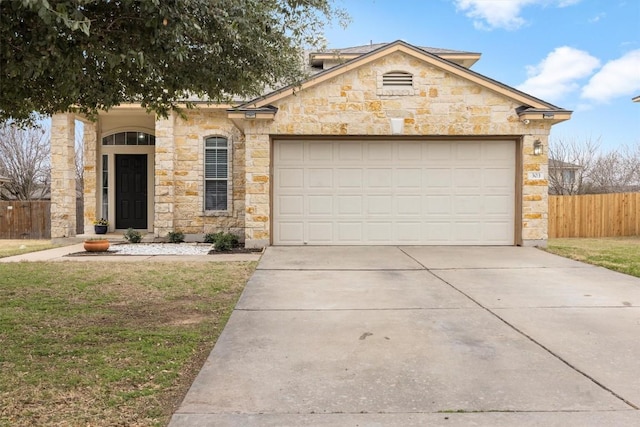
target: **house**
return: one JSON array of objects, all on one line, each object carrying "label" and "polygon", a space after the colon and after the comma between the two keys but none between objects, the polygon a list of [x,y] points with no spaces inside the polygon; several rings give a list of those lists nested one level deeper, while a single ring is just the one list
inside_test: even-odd
[{"label": "house", "polygon": [[582,170],[582,166],[550,158],[548,162],[549,178],[549,193],[555,195],[566,195],[577,194],[579,187],[578,173]]},{"label": "house", "polygon": [[[99,115],[96,123],[85,121],[84,223],[89,226],[95,217],[108,217],[112,231],[133,227],[161,237],[174,230],[196,235],[223,230],[238,233],[249,248],[271,245],[544,245],[547,238],[547,170],[546,145],[552,125],[569,119],[572,113],[473,71],[469,67],[479,59],[479,53],[417,47],[400,40],[391,43],[309,54],[309,66],[316,72],[299,86],[279,88],[256,99],[234,105],[205,105],[186,111],[186,118],[172,113],[168,118],[155,117],[136,105],[124,105]],[[52,237],[72,236],[75,225],[73,151],[74,115],[57,113],[52,120]]]},{"label": "house", "polygon": [[640,96],[637,96],[631,99],[633,100],[631,101],[636,102],[640,102]]}]

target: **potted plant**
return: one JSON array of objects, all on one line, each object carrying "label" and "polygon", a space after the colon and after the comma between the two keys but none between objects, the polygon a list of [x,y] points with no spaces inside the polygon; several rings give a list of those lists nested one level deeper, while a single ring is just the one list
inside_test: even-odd
[{"label": "potted plant", "polygon": [[103,218],[101,218],[93,221],[94,228],[95,234],[106,234],[108,229],[109,221]]},{"label": "potted plant", "polygon": [[109,241],[105,238],[91,238],[93,239],[88,239],[84,241],[84,247],[85,251],[90,252],[105,252],[109,249],[110,245]]}]

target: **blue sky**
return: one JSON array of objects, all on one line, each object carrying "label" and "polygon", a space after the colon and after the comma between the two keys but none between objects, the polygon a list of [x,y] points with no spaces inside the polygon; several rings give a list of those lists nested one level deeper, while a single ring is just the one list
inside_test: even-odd
[{"label": "blue sky", "polygon": [[475,71],[574,112],[571,120],[554,126],[551,138],[579,139],[600,138],[603,150],[640,143],[640,103],[631,102],[631,98],[640,95],[640,0],[335,0],[335,5],[346,9],[352,20],[346,30],[334,25],[326,33],[329,48],[339,48],[374,43],[389,42],[401,39],[418,46],[428,46],[483,53],[481,59],[471,68]]}]

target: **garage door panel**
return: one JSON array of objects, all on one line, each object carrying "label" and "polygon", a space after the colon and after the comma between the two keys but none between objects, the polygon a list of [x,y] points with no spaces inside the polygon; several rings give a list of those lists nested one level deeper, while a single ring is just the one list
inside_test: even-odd
[{"label": "garage door panel", "polygon": [[366,198],[367,202],[367,206],[366,213],[369,215],[376,215],[391,216],[393,213],[393,197],[390,195],[382,195],[374,196],[370,195]]},{"label": "garage door panel", "polygon": [[483,186],[486,188],[492,188],[507,189],[512,188],[514,185],[513,179],[515,179],[511,170],[507,168],[485,168],[482,173],[483,179]]},{"label": "garage door panel", "polygon": [[304,223],[301,221],[288,222],[283,220],[284,221],[280,221],[276,227],[274,227],[275,237],[283,244],[293,244],[298,245],[303,243],[302,238],[304,229]]},{"label": "garage door panel", "polygon": [[333,175],[334,177],[333,169],[327,168],[317,169],[319,168],[307,169],[306,181],[308,184],[308,188],[313,189],[332,189],[334,185],[333,184]]},{"label": "garage door panel", "polygon": [[507,196],[499,195],[494,196],[492,195],[484,196],[485,202],[486,200],[484,213],[488,215],[502,215],[506,216],[510,215],[512,209],[512,205],[513,201]]},{"label": "garage door panel", "polygon": [[456,149],[455,152],[456,152],[455,159],[461,161],[467,161],[476,162],[477,160],[482,158],[482,144],[478,142],[472,142],[465,144],[455,144]]},{"label": "garage door panel", "polygon": [[452,147],[453,147],[450,143],[440,142],[432,142],[434,143],[427,144],[424,149],[426,152],[426,161],[450,161],[452,158]]},{"label": "garage door panel", "polygon": [[334,211],[333,204],[334,198],[329,195],[311,195],[307,197],[308,201],[308,209],[307,211],[310,216],[318,215],[331,216]]},{"label": "garage door panel", "polygon": [[360,222],[352,222],[338,221],[336,224],[336,229],[338,230],[337,243],[350,244],[360,244],[363,240],[363,224]]},{"label": "garage door panel", "polygon": [[418,161],[422,159],[422,149],[423,145],[418,142],[399,142],[397,145],[397,159],[401,161],[409,161],[413,162]]},{"label": "garage door panel", "polygon": [[297,142],[280,142],[278,152],[276,156],[276,161],[280,163],[293,162],[297,164],[301,164],[304,159],[304,147]]},{"label": "garage door panel", "polygon": [[431,188],[449,188],[453,187],[452,172],[451,168],[431,168],[424,170],[424,187]]},{"label": "garage door panel", "polygon": [[463,216],[476,215],[480,216],[483,212],[484,203],[483,205],[484,199],[483,197],[476,195],[465,195],[454,197],[453,202],[453,214]]},{"label": "garage door panel", "polygon": [[482,241],[493,242],[497,244],[502,244],[503,241],[510,238],[512,234],[508,228],[513,226],[510,222],[506,221],[496,222],[492,222],[488,221],[483,224],[483,236]]},{"label": "garage door panel", "polygon": [[363,185],[363,173],[362,169],[349,168],[345,169],[338,169],[333,172],[337,175],[337,184],[339,189],[346,188],[361,188]]},{"label": "garage door panel", "polygon": [[395,197],[396,206],[396,213],[398,216],[402,216],[413,215],[411,216],[419,215],[423,212],[422,205],[422,197],[418,195],[399,195]]},{"label": "garage door panel", "polygon": [[397,189],[407,189],[416,190],[422,188],[422,170],[418,168],[400,168],[395,170],[396,181],[395,185]]},{"label": "garage door panel", "polygon": [[347,196],[337,196],[337,215],[361,215],[363,211],[363,196],[357,195],[351,195]]},{"label": "garage door panel", "polygon": [[481,187],[482,183],[482,169],[478,168],[459,168],[454,171],[454,183],[455,187],[460,188],[477,188]]},{"label": "garage door panel", "polygon": [[312,162],[317,161],[331,161],[333,158],[333,151],[334,145],[330,143],[326,142],[310,142],[308,146],[308,160]]},{"label": "garage door panel", "polygon": [[275,141],[274,146],[273,244],[341,244],[346,245],[369,244],[513,244],[515,207],[515,141],[362,141],[344,140],[340,141]]},{"label": "garage door panel", "polygon": [[392,146],[388,144],[370,143],[366,145],[368,150],[368,155],[367,159],[372,161],[387,162],[392,158]]},{"label": "garage door panel", "polygon": [[283,195],[279,196],[278,211],[279,215],[282,216],[292,215],[297,216],[304,214],[304,197],[300,195]]},{"label": "garage door panel", "polygon": [[303,243],[309,241],[319,243],[332,243],[334,239],[333,238],[333,223],[330,221],[309,221],[307,225],[307,230],[309,238]]},{"label": "garage door panel", "polygon": [[452,232],[452,222],[443,220],[441,221],[432,221],[423,225],[423,230],[422,241],[428,244],[450,244],[451,240]]},{"label": "garage door panel", "polygon": [[423,198],[424,202],[423,207],[424,205],[423,211],[428,215],[453,215],[452,204],[452,197],[448,195],[435,195],[433,196],[424,196]]},{"label": "garage door panel", "polygon": [[366,188],[373,189],[378,189],[382,188],[387,189],[391,189],[393,185],[393,170],[389,168],[377,168],[366,170]]},{"label": "garage door panel", "polygon": [[304,179],[304,173],[303,169],[299,168],[293,169],[281,169],[277,172],[279,180],[281,184],[280,188],[285,189],[303,189]]},{"label": "garage door panel", "polygon": [[343,143],[337,143],[338,151],[338,156],[334,159],[340,162],[349,161],[355,161],[362,162],[363,158],[362,153],[362,142],[350,143],[346,141]]},{"label": "garage door panel", "polygon": [[390,220],[386,222],[369,222],[365,223],[365,232],[367,237],[370,242],[377,243],[385,243],[393,240],[393,224]]}]

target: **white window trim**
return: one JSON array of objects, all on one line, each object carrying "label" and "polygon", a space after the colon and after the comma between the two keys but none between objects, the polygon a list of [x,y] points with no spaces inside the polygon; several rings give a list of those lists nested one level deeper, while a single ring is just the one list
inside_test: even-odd
[{"label": "white window trim", "polygon": [[[202,138],[203,148],[201,152],[203,157],[202,168],[202,184],[203,188],[202,195],[203,210],[204,216],[228,216],[232,215],[233,209],[233,157],[233,139],[229,136],[218,134],[204,136],[203,140]],[[217,138],[225,138],[227,142],[227,207],[223,210],[206,209],[206,183],[208,180],[206,177],[206,140],[210,138]]]}]

